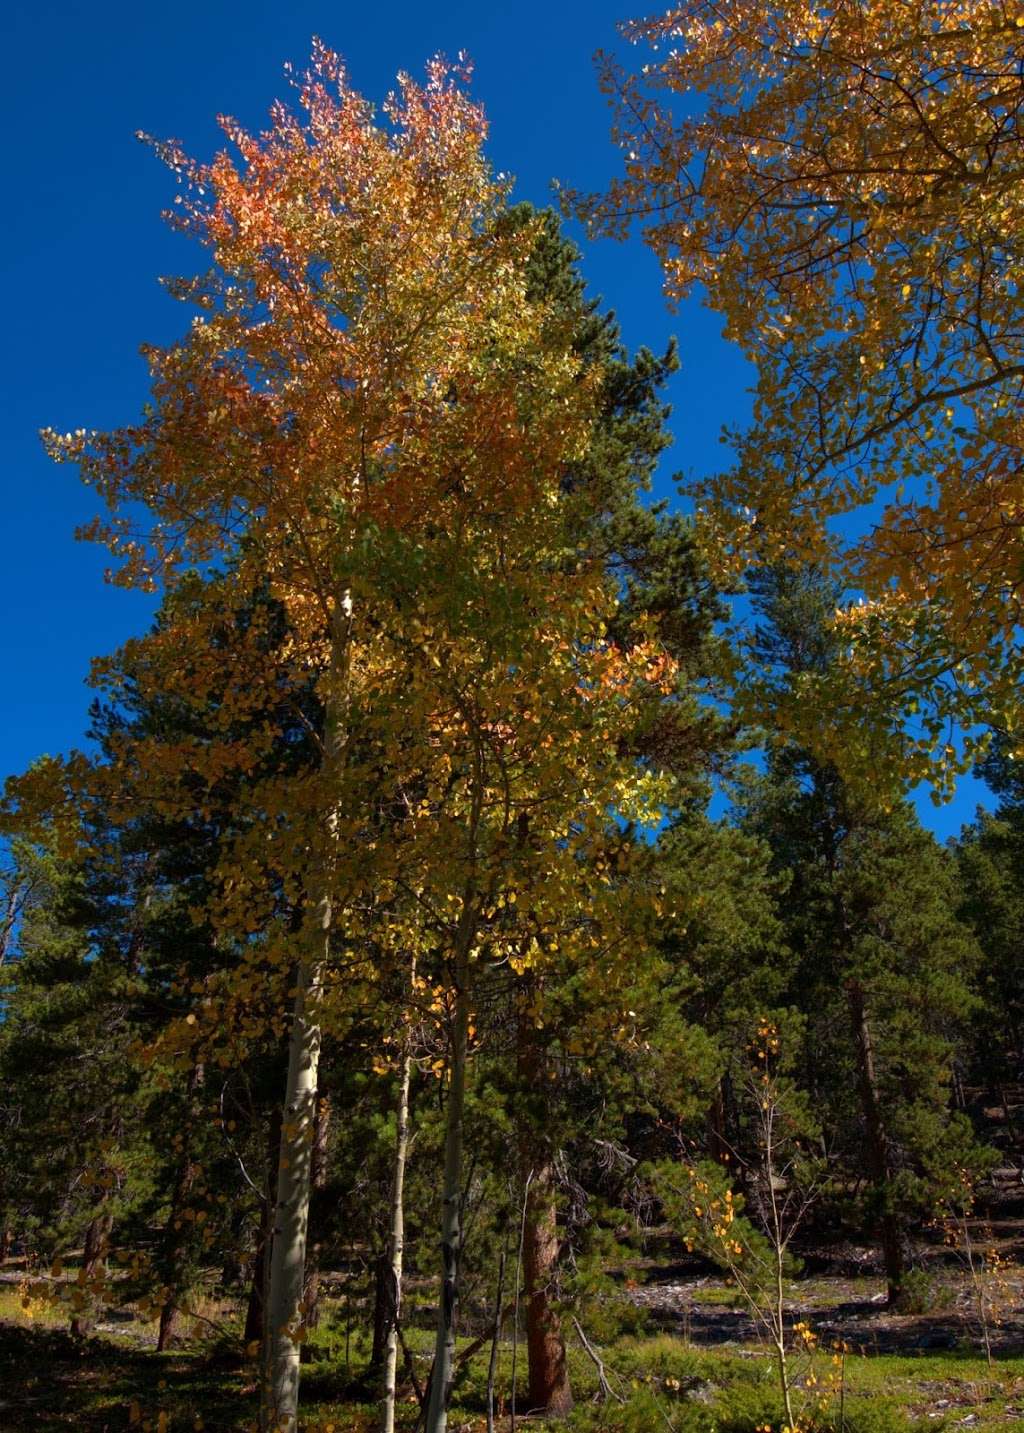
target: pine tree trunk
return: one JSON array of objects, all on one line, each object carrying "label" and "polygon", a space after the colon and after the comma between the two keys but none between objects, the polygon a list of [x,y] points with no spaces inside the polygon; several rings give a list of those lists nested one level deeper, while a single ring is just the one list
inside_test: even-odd
[{"label": "pine tree trunk", "polygon": [[168,1300],[161,1308],[158,1328],[157,1353],[164,1352],[179,1338],[181,1321],[179,1304]]},{"label": "pine tree trunk", "polygon": [[533,1175],[528,1192],[523,1247],[523,1263],[526,1303],[526,1327],[529,1384],[528,1397],[530,1412],[562,1417],[572,1409],[573,1400],[560,1317],[553,1296],[560,1250],[557,1226],[557,1189],[553,1164],[550,1158],[532,1166]]},{"label": "pine tree trunk", "polygon": [[88,1285],[104,1273],[113,1217],[108,1214],[97,1214],[90,1222],[85,1235],[80,1281],[85,1291],[86,1307],[76,1312],[70,1320],[70,1332],[73,1337],[84,1337],[91,1331],[94,1322]]},{"label": "pine tree trunk", "polygon": [[[404,1245],[404,1183],[408,1149],[409,1101],[412,1059],[411,1034],[407,1032],[403,1054],[397,1113],[396,1145],[391,1197],[391,1223],[388,1258],[384,1268],[384,1403],[381,1422],[381,1433],[394,1433],[398,1350],[398,1331],[401,1309]],[[415,979],[415,963],[411,977]]]},{"label": "pine tree trunk", "polygon": [[550,1141],[537,1123],[547,1109],[546,1093],[550,1085],[548,1064],[539,1033],[530,1019],[520,1016],[517,1034],[517,1066],[522,1097],[540,1103],[532,1119],[522,1114],[519,1134],[520,1162],[526,1197],[522,1230],[522,1262],[524,1282],[528,1368],[528,1403],[530,1412],[551,1416],[566,1415],[574,1405],[561,1322],[553,1295],[557,1280],[560,1251],[557,1224],[557,1185]]},{"label": "pine tree trunk", "polygon": [[863,988],[856,980],[850,980],[845,984],[857,1058],[858,1088],[865,1128],[865,1152],[867,1169],[884,1203],[880,1224],[883,1258],[887,1282],[889,1304],[898,1304],[906,1268],[903,1233],[899,1216],[888,1204],[891,1173],[888,1140],[881,1108],[870,1025]]},{"label": "pine tree trunk", "polygon": [[337,837],[334,787],[343,768],[347,738],[348,658],[352,604],[347,593],[334,604],[331,620],[331,655],[321,774],[326,796],[325,851],[319,873],[319,928],[313,950],[297,962],[270,1261],[262,1359],[260,1433],[297,1433],[304,1280],[321,1033],[318,1016],[322,970],[329,961],[335,911],[333,891]]},{"label": "pine tree trunk", "polygon": [[450,1080],[447,1105],[441,1241],[442,1273],[434,1358],[425,1428],[425,1433],[445,1433],[447,1426],[447,1407],[454,1371],[456,1344],[456,1309],[462,1236],[461,1215],[463,1132],[470,1002],[469,979],[469,949],[475,918],[466,901],[456,940],[455,999],[450,1057]]},{"label": "pine tree trunk", "polygon": [[178,1335],[180,1326],[180,1302],[184,1293],[184,1279],[181,1267],[184,1239],[180,1231],[183,1223],[182,1213],[190,1190],[198,1171],[192,1156],[191,1133],[197,1126],[199,1115],[196,1096],[203,1083],[204,1069],[202,1063],[196,1063],[190,1074],[187,1093],[187,1114],[184,1149],[177,1169],[168,1220],[163,1233],[164,1281],[168,1291],[160,1313],[157,1344],[157,1352],[164,1352]]}]

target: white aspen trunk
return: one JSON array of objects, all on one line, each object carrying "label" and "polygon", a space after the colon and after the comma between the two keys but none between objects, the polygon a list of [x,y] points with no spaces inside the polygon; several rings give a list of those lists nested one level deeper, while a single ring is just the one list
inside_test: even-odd
[{"label": "white aspen trunk", "polygon": [[265,1338],[261,1433],[295,1433],[297,1425],[303,1287],[311,1179],[311,1159],[321,1033],[315,1011],[320,971],[303,959],[298,965],[292,1026],[271,1255]]},{"label": "white aspen trunk", "polygon": [[[404,1182],[408,1148],[409,1104],[412,1058],[412,1035],[410,1027],[406,1034],[402,1062],[397,1117],[396,1147],[392,1189],[389,1261],[389,1286],[386,1293],[386,1340],[384,1374],[384,1404],[381,1423],[381,1433],[394,1433],[399,1324],[401,1309],[404,1248]],[[414,989],[416,959],[412,960],[409,985]]]},{"label": "white aspen trunk", "polygon": [[321,1033],[318,1015],[322,970],[329,959],[334,910],[333,891],[335,822],[333,784],[342,770],[347,732],[344,719],[351,602],[347,595],[337,602],[332,616],[330,685],[327,696],[322,772],[331,807],[327,820],[328,838],[322,873],[319,928],[313,953],[301,957],[297,965],[270,1261],[262,1357],[260,1433],[297,1433],[304,1280]]},{"label": "white aspen trunk", "polygon": [[441,1241],[442,1273],[433,1369],[424,1433],[444,1433],[447,1428],[447,1405],[454,1369],[456,1346],[455,1320],[462,1238],[461,1213],[463,1134],[470,999],[469,982],[469,950],[474,917],[467,902],[456,942],[455,1001],[451,1056],[449,1097],[447,1106]]}]

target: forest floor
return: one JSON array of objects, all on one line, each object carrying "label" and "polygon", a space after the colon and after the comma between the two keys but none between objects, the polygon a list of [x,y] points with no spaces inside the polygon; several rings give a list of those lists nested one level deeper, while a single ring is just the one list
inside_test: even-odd
[{"label": "forest floor", "polygon": [[[896,1433],[910,1429],[963,1429],[978,1433],[1024,1427],[1024,1257],[1024,1221],[1008,1220],[1003,1228],[986,1227],[989,1244],[998,1243],[1005,1271],[987,1285],[991,1362],[983,1355],[977,1286],[959,1255],[938,1243],[924,1251],[927,1312],[892,1314],[870,1250],[832,1248],[811,1273],[789,1283],[786,1310],[792,1323],[805,1322],[816,1336],[814,1360],[796,1359],[797,1403],[808,1414],[819,1404],[815,1428],[843,1433]],[[256,1371],[230,1344],[240,1311],[226,1300],[210,1300],[189,1327],[187,1342],[170,1354],[155,1353],[155,1325],[128,1306],[104,1306],[91,1338],[75,1341],[66,1331],[66,1309],[41,1299],[24,1301],[25,1272],[13,1262],[0,1271],[0,1430],[5,1433],[111,1433],[138,1428],[139,1433],[240,1433],[254,1426]],[[544,1428],[616,1433],[748,1433],[781,1426],[772,1361],[730,1284],[686,1258],[667,1240],[618,1273],[619,1296],[643,1316],[641,1329],[587,1339],[604,1363],[611,1394],[599,1404],[597,1366],[574,1334],[568,1357],[578,1406],[570,1419]],[[318,1433],[367,1433],[376,1426],[374,1388],[364,1380],[368,1349],[354,1329],[341,1275],[328,1280],[320,1325],[311,1338],[303,1385],[304,1429]],[[450,1433],[484,1433],[488,1351],[485,1347],[472,1361],[452,1403]],[[512,1347],[500,1348],[496,1431],[509,1433]],[[421,1307],[407,1337],[421,1381],[429,1367],[430,1335]],[[519,1428],[539,1426],[525,1414],[525,1349],[516,1351]],[[399,1427],[413,1428],[418,1406],[410,1388],[400,1410]]]},{"label": "forest floor", "polygon": [[[1024,1353],[1024,1220],[972,1220],[966,1230],[971,1239],[970,1258],[963,1244],[952,1248],[938,1237],[918,1247],[914,1275],[921,1307],[919,1312],[897,1313],[890,1310],[876,1250],[836,1245],[806,1260],[807,1274],[790,1284],[786,1307],[792,1322],[807,1322],[824,1345],[841,1340],[856,1354],[871,1355],[955,1351],[971,1345],[983,1347],[986,1333],[993,1354]],[[629,1271],[629,1299],[647,1313],[650,1324],[700,1347],[757,1342],[757,1326],[734,1288],[715,1273],[694,1276],[692,1259],[673,1262],[670,1251],[633,1265]],[[979,1273],[971,1278],[970,1259]]]}]

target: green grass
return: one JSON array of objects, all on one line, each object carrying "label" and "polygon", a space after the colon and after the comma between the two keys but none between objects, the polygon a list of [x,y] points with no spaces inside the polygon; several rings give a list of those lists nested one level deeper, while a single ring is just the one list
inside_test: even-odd
[{"label": "green grass", "polygon": [[[241,1433],[254,1427],[256,1370],[213,1340],[165,1356],[154,1353],[151,1330],[139,1323],[124,1333],[75,1342],[57,1324],[59,1308],[26,1318],[16,1287],[0,1286],[0,1430],[9,1433],[107,1433],[130,1428],[134,1411],[140,1433],[158,1433],[162,1411],[168,1433],[199,1429],[215,1433]],[[621,1339],[601,1349],[611,1385],[623,1402],[593,1403],[598,1378],[591,1360],[574,1339],[568,1354],[578,1409],[567,1422],[543,1426],[571,1433],[651,1433],[660,1428],[682,1433],[752,1433],[759,1425],[782,1426],[771,1364],[758,1347],[697,1348],[666,1334]],[[1004,1432],[1023,1420],[1024,1358],[999,1359],[990,1369],[983,1358],[951,1351],[910,1356],[848,1356],[844,1396],[845,1433],[908,1433],[912,1429],[953,1429],[969,1418],[970,1433]],[[375,1389],[364,1380],[368,1349],[362,1336],[345,1334],[343,1305],[328,1303],[321,1326],[312,1337],[303,1382],[304,1428],[310,1433],[369,1433],[376,1423]],[[474,1360],[452,1401],[451,1433],[483,1433],[487,1360],[486,1351]],[[506,1429],[513,1350],[506,1344],[500,1351],[498,1385],[502,1392],[502,1429]],[[408,1336],[422,1380],[428,1367],[431,1336],[426,1329],[411,1329]],[[837,1398],[833,1398],[816,1425],[823,1432],[839,1429]],[[519,1410],[525,1406],[525,1350],[518,1349]],[[417,1408],[413,1399],[402,1404],[398,1426],[411,1429]],[[832,1369],[828,1351],[818,1359],[819,1376]]]}]

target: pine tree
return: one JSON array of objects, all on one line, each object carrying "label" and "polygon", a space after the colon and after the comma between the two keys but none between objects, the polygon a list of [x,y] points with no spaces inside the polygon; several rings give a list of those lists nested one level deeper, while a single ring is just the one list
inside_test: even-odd
[{"label": "pine tree", "polygon": [[77,1336],[89,1332],[102,1285],[113,1223],[135,1210],[148,1194],[151,1173],[139,1127],[141,1080],[128,1054],[138,1029],[134,1018],[137,981],[118,959],[112,959],[95,940],[95,910],[83,868],[43,846],[15,845],[15,873],[33,894],[21,913],[5,1017],[0,1027],[0,1086],[5,1092],[3,1159],[4,1226],[14,1231],[37,1257],[60,1258],[84,1241],[80,1278],[67,1291],[71,1329]]},{"label": "pine tree", "polygon": [[1014,754],[1015,743],[1007,733],[996,733],[991,749],[977,771],[1000,799],[995,813],[979,812],[976,821],[962,831],[956,850],[963,888],[961,914],[973,930],[983,953],[978,982],[983,1004],[976,1021],[972,1055],[973,1073],[1006,1105],[1006,1084],[1018,1082],[1024,1069],[1024,983],[1021,979],[1021,951],[1024,940],[1024,774]]},{"label": "pine tree", "polygon": [[[585,455],[567,468],[562,485],[571,493],[588,495],[576,541],[614,576],[620,590],[620,607],[609,627],[611,637],[625,645],[635,644],[640,629],[654,634],[677,664],[680,677],[672,702],[651,710],[650,722],[633,734],[635,759],[670,767],[681,792],[698,785],[726,739],[720,723],[698,697],[715,666],[713,625],[722,608],[696,551],[691,524],[681,515],[644,500],[658,462],[670,441],[666,425],[670,412],[660,393],[678,363],[674,342],[660,358],[643,348],[632,359],[623,348],[618,323],[587,295],[576,248],[562,235],[556,215],[544,213],[527,269],[530,295],[549,306],[553,322],[568,325],[584,373],[597,380],[595,420]],[[581,982],[564,967],[546,980],[527,970],[514,994],[515,1114],[524,1215],[522,1219],[530,1409],[550,1414],[566,1413],[572,1402],[564,1340],[558,1311],[562,1246],[558,1211],[561,1199],[557,1169],[570,1146],[578,1163],[579,1105],[574,1111],[574,1061],[559,1044],[583,1024],[620,1023],[622,998],[606,1016],[598,992],[581,999]],[[511,225],[529,222],[533,211],[521,205],[507,216]],[[657,962],[657,950],[650,943],[637,962]],[[629,1101],[620,1088],[617,1110],[624,1110]],[[651,981],[651,975],[634,971],[633,982]],[[619,858],[610,853],[607,867],[614,872]],[[599,980],[591,969],[584,982],[594,986]],[[621,844],[610,835],[609,853]]]},{"label": "pine tree", "polygon": [[[821,1117],[826,1149],[851,1192],[863,1185],[859,1204],[881,1236],[890,1301],[898,1304],[909,1264],[908,1238],[913,1220],[927,1213],[956,1188],[959,1169],[978,1169],[980,1156],[965,1117],[950,1112],[950,1091],[957,1045],[975,1000],[970,983],[979,955],[970,933],[956,918],[956,873],[951,859],[919,825],[908,805],[879,810],[856,799],[836,770],[790,742],[770,745],[763,775],[750,778],[738,808],[742,825],[770,845],[775,867],[790,878],[784,904],[785,937],[796,961],[787,995],[808,1022],[804,1080]],[[835,603],[835,589],[812,570],[762,572],[753,583],[756,607],[765,620],[756,637],[766,687],[796,687],[805,674],[824,670],[835,655],[827,618]]]}]

